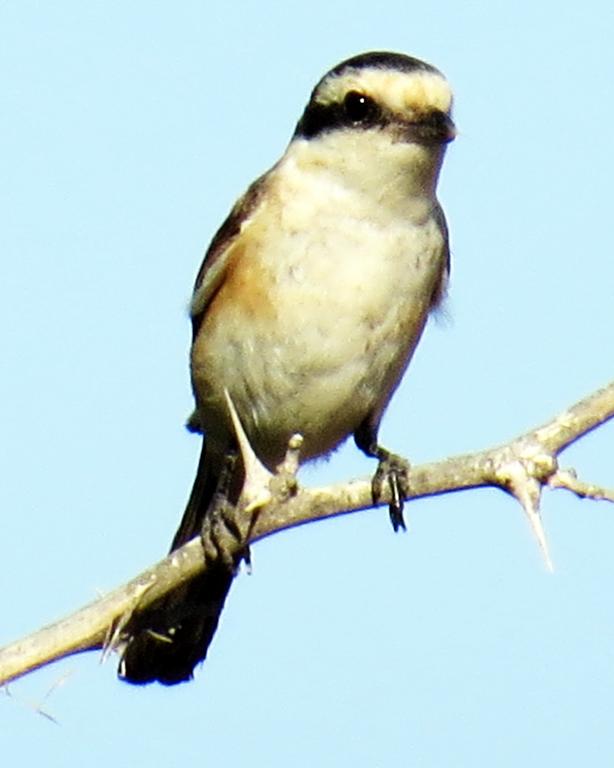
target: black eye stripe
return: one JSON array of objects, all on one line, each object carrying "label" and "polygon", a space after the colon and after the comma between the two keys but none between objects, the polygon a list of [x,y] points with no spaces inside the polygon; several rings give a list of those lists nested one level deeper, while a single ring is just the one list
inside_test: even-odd
[{"label": "black eye stripe", "polygon": [[298,124],[294,136],[299,137],[310,138],[328,131],[349,126],[367,129],[373,125],[383,123],[383,115],[375,100],[363,93],[356,91],[349,91],[341,103],[323,104],[317,101],[310,101]]}]

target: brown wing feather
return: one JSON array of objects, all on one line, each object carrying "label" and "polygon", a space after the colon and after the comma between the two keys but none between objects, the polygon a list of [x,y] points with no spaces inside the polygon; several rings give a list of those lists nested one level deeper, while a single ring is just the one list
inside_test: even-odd
[{"label": "brown wing feather", "polygon": [[250,185],[247,191],[236,203],[228,216],[214,236],[207,250],[202,264],[195,281],[191,310],[192,327],[194,340],[199,331],[203,316],[208,306],[222,284],[228,264],[227,257],[230,247],[240,233],[244,223],[250,218],[260,203],[266,187],[268,173],[263,175]]}]

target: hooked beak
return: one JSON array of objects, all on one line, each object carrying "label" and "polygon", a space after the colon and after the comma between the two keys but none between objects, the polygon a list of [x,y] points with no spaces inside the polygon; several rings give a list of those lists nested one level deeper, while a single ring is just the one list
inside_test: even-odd
[{"label": "hooked beak", "polygon": [[404,129],[404,140],[411,142],[430,145],[442,144],[446,144],[452,141],[456,136],[457,131],[454,123],[449,114],[439,110],[432,110],[405,124]]}]

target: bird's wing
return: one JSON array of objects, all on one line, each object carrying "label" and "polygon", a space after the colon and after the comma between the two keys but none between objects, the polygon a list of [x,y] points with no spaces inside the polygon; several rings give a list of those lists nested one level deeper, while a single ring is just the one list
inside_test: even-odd
[{"label": "bird's wing", "polygon": [[448,283],[451,266],[451,259],[449,241],[449,233],[447,224],[443,210],[438,202],[437,203],[433,213],[443,238],[444,258],[444,268],[442,269],[439,281],[433,293],[431,301],[431,308],[434,309],[441,304],[445,297]]},{"label": "bird's wing", "polygon": [[196,279],[190,309],[194,339],[197,335],[204,315],[208,306],[223,283],[230,260],[229,256],[233,246],[243,227],[255,213],[261,202],[269,173],[260,177],[252,183],[246,192],[235,204],[230,213],[213,238],[206,253]]}]

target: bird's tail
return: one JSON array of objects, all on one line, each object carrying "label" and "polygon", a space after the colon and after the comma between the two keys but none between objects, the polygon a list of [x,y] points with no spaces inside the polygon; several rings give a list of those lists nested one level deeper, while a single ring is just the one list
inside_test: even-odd
[{"label": "bird's tail", "polygon": [[[203,573],[131,619],[128,638],[124,646],[118,672],[121,679],[134,684],[144,684],[157,681],[168,686],[192,679],[194,667],[206,657],[207,651],[218,624],[219,618],[234,575],[223,562],[218,565],[213,564]],[[172,543],[171,551],[179,547],[200,533],[204,519],[210,508],[217,489],[221,468],[207,456],[206,445],[204,440],[195,482],[181,523]]]}]

